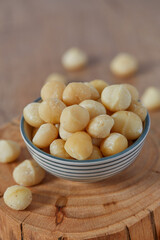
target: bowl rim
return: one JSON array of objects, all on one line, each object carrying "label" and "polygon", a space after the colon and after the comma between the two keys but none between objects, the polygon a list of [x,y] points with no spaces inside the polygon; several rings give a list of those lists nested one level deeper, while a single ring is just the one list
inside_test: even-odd
[{"label": "bowl rim", "polygon": [[[108,160],[112,160],[116,159],[116,158],[124,155],[128,152],[130,152],[143,141],[146,137],[149,131],[150,127],[150,117],[148,111],[147,114],[146,118],[144,122],[144,128],[142,133],[138,139],[130,146],[126,149],[118,153],[111,156],[105,157],[99,159],[87,160],[77,160],[67,159],[56,157],[52,155],[47,153],[35,146],[27,136],[26,136],[24,128],[24,124],[25,120],[23,114],[22,115],[20,122],[20,132],[23,139],[33,150],[41,154],[41,156],[49,158],[51,158],[54,160],[59,160],[63,161],[67,163],[80,163],[80,166],[82,163],[82,165],[86,163],[100,163],[101,161]],[[38,102],[41,100],[41,96],[34,101],[34,102]]]}]

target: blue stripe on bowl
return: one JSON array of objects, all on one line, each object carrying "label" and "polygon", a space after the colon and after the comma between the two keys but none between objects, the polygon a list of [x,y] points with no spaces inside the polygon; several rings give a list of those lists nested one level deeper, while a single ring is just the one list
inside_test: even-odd
[{"label": "blue stripe on bowl", "polygon": [[[46,158],[46,159],[52,163],[59,164],[57,165],[61,164],[61,166],[68,166],[66,165],[66,161],[65,163],[61,163],[61,161],[57,161],[57,159],[53,156],[52,155],[50,159]],[[134,151],[130,151],[127,155],[126,153],[123,158],[125,157],[128,156],[128,157],[132,155],[132,153],[133,155],[136,150],[137,152],[137,149],[141,147],[141,146],[144,142],[144,139],[141,143],[134,148]],[[33,150],[35,149],[33,149],[28,145],[27,144],[29,151],[30,149],[30,152],[38,157],[45,159],[43,156],[36,151]],[[122,159],[122,157],[117,158],[119,157],[117,157],[114,161],[113,158],[110,162],[107,158],[106,160],[108,161],[104,161],[108,163],[117,161],[121,159]],[[101,165],[105,163],[100,163],[97,161],[95,165],[98,166],[96,165]],[[82,167],[86,167],[86,164],[82,165],[83,164],[79,165]],[[74,159],[74,163],[76,161],[76,162],[80,160],[75,160]],[[70,168],[71,166],[70,164],[68,167]],[[78,167],[79,169],[79,166],[75,166]]]},{"label": "blue stripe on bowl", "polygon": [[125,169],[129,166],[131,165],[131,164],[134,160],[133,158],[133,161],[126,164],[125,164],[119,168],[115,169],[114,171],[106,172],[102,174],[97,174],[94,176],[81,176],[64,174],[60,172],[56,171],[53,171],[49,168],[45,166],[40,164],[45,170],[54,175],[60,177],[74,180],[79,179],[80,181],[82,180],[97,179],[109,177],[109,176],[117,174],[119,172],[120,172]]},{"label": "blue stripe on bowl", "polygon": [[132,157],[133,158],[128,159],[120,164],[117,165],[113,167],[107,168],[109,167],[105,168],[102,168],[97,171],[92,172],[92,171],[85,172],[87,171],[79,172],[74,170],[72,171],[67,171],[60,169],[57,168],[53,166],[52,167],[44,162],[40,160],[35,158],[36,161],[40,164],[52,170],[53,171],[54,171],[66,174],[78,176],[84,176],[84,175],[88,176],[91,175],[89,176],[96,174],[96,175],[100,173],[100,174],[106,172],[115,171],[115,169],[120,168],[122,166],[132,162],[139,154],[139,152]]},{"label": "blue stripe on bowl", "polygon": [[[102,157],[103,161],[98,161],[98,160],[95,162],[91,164],[93,165],[101,165],[105,163],[109,163],[117,161],[125,157],[126,156],[128,156],[138,149],[141,145],[142,144],[144,143],[144,140],[142,141],[137,145],[135,147],[133,150],[126,153],[119,157],[112,159],[114,158],[109,159],[110,157],[103,158]],[[34,149],[26,142],[28,149],[30,149],[30,151],[37,156],[47,160],[51,162],[57,163],[59,165],[60,163],[63,167],[67,165],[68,163],[69,162],[64,162],[60,160],[59,159],[61,158],[57,158],[53,156],[48,154],[49,156],[50,157],[45,157],[40,153]],[[82,167],[86,167],[86,164],[82,164],[86,160],[82,161],[77,160],[72,160],[74,164],[71,165],[70,162],[68,166],[71,167],[71,166],[75,166],[79,167],[80,166]],[[80,162],[81,164],[77,164],[78,161],[78,163]],[[93,161],[92,159],[91,161]]]},{"label": "blue stripe on bowl", "polygon": [[88,171],[88,169],[94,171],[96,171],[103,168],[108,167],[106,168],[115,167],[117,165],[119,165],[124,162],[129,160],[129,159],[133,157],[139,153],[142,147],[142,145],[140,145],[140,147],[135,151],[133,152],[135,153],[130,154],[130,155],[120,159],[119,161],[116,161],[110,164],[106,163],[107,164],[101,164],[101,167],[97,166],[87,167],[86,169],[85,165],[84,168],[80,168],[79,165],[77,168],[69,166],[63,166],[62,168],[61,164],[56,164],[53,162],[47,161],[47,160],[40,157],[35,154],[29,149],[29,151],[33,157],[42,162],[43,164],[43,162],[47,164],[52,168],[53,166],[56,170],[56,168],[63,171],[63,170],[68,171],[68,169],[77,172],[78,169],[78,172],[83,171],[83,172]]}]

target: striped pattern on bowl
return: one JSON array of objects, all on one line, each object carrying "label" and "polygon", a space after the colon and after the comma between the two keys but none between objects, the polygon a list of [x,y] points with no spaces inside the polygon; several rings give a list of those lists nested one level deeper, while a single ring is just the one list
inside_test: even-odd
[{"label": "striped pattern on bowl", "polygon": [[25,121],[23,115],[21,119],[20,128],[21,134],[26,145],[31,155],[39,165],[47,171],[55,176],[65,179],[73,181],[86,182],[94,182],[102,180],[114,175],[120,172],[128,167],[132,163],[133,163],[139,154],[143,146],[146,137],[149,131],[150,125],[150,118],[148,113],[144,123],[144,128],[143,132],[139,138],[129,147],[123,151],[119,153],[109,157],[105,157],[100,159],[78,161],[80,160],[73,160],[58,158],[44,152],[32,144],[31,140],[31,133],[29,125]]}]

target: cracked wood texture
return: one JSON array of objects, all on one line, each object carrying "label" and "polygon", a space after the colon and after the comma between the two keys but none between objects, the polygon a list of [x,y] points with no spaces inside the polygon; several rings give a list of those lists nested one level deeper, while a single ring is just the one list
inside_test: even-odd
[{"label": "cracked wood texture", "polygon": [[[81,1],[77,0],[33,0],[11,0],[0,0],[0,124],[4,123],[20,113],[25,105],[39,96],[40,89],[48,74],[54,71],[64,73],[70,81],[89,81],[95,78],[101,78],[112,84],[116,83],[127,82],[135,85],[141,93],[149,85],[159,86],[160,66],[160,31],[159,27],[160,17],[159,11],[160,2],[155,0],[151,1],[104,0]],[[83,239],[98,240],[145,240],[160,239],[160,139],[160,131],[159,127],[160,117],[160,112],[152,112],[151,117],[152,124],[150,132],[142,151],[136,162],[119,175],[98,183],[90,184],[84,184],[65,181],[54,177],[48,174],[42,184],[31,188],[33,195],[33,203],[24,211],[14,211],[5,206],[2,196],[7,187],[15,184],[12,177],[13,168],[23,160],[30,156],[22,141],[19,131],[19,123],[17,119],[0,128],[0,138],[17,140],[21,145],[22,149],[20,157],[15,163],[5,165],[0,163],[0,240],[79,240]],[[136,56],[140,64],[139,72],[133,77],[127,80],[114,78],[109,70],[109,62],[120,51],[126,51]],[[90,60],[88,67],[81,71],[73,73],[66,72],[61,65],[61,56],[66,49],[73,46],[78,46],[86,51]]]}]

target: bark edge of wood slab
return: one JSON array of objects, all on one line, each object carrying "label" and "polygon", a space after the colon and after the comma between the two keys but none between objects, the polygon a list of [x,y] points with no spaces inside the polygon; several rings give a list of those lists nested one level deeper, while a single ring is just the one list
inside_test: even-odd
[{"label": "bark edge of wood slab", "polygon": [[151,240],[160,238],[160,173],[160,130],[155,127],[159,125],[160,112],[151,113],[151,129],[143,148],[137,160],[128,168],[119,174],[101,182],[93,183],[81,183],[64,180],[54,177],[47,173],[46,178],[41,184],[31,188],[33,195],[33,200],[30,206],[24,211],[15,211],[7,207],[4,203],[3,198],[3,194],[7,187],[15,184],[11,174],[13,170],[22,160],[31,158],[20,135],[19,128],[19,118],[15,119],[0,128],[0,139],[11,139],[20,143],[22,149],[20,157],[16,162],[9,164],[0,164],[0,240],[79,240],[83,239],[96,240],[125,240],[129,239],[138,240]]}]

